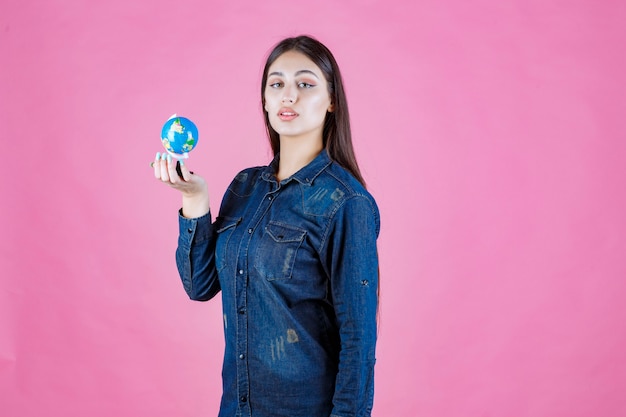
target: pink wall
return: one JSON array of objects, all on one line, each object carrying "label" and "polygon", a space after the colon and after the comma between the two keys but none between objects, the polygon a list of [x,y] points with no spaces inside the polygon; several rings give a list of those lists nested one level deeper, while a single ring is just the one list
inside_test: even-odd
[{"label": "pink wall", "polygon": [[584,0],[377,1],[263,2],[150,1],[4,0],[0,6],[0,196],[0,415],[10,417],[213,416],[219,405],[222,340],[220,304],[187,301],[174,266],[179,196],[156,182],[148,165],[158,150],[160,126],[174,111],[196,120],[202,136],[189,164],[209,178],[215,210],[228,181],[240,168],[269,161],[258,100],[261,65],[266,51],[283,36],[312,33],[334,50],[347,82],[358,154],[371,190],[380,202],[383,227],[380,242],[383,288],[375,415],[380,416],[476,417],[517,416],[626,416],[626,169],[624,55],[626,9],[623,2]]}]

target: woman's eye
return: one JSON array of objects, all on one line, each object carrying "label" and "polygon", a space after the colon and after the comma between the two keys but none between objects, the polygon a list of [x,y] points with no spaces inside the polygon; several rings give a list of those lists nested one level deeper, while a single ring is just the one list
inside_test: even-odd
[{"label": "woman's eye", "polygon": [[275,83],[271,83],[270,82],[269,87],[273,88],[277,88],[281,87],[282,83],[278,82],[273,82]]},{"label": "woman's eye", "polygon": [[301,82],[297,85],[301,88],[311,88],[315,85],[305,82]]}]

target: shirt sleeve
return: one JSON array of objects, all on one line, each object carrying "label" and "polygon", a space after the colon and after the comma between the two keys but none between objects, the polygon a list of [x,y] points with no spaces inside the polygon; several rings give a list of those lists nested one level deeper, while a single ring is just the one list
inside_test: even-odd
[{"label": "shirt sleeve", "polygon": [[379,213],[374,201],[368,197],[359,195],[348,199],[336,213],[333,223],[333,229],[329,236],[327,256],[330,260],[331,286],[332,297],[340,335],[340,347],[338,373],[336,378],[332,417],[370,417],[373,403],[375,351],[377,331],[378,287],[379,282],[378,261],[376,242],[379,232]]},{"label": "shirt sleeve", "polygon": [[179,210],[179,232],[178,245],[176,251],[176,263],[183,286],[190,299],[200,301],[205,301],[214,297],[220,290],[218,276],[215,266],[215,245],[216,237],[215,228],[211,221],[211,213],[195,219],[184,218]]}]

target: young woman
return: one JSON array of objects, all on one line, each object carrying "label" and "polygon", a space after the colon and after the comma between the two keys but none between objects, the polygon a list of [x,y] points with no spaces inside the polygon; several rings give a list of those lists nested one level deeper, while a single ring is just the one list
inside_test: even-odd
[{"label": "young woman", "polygon": [[376,241],[379,231],[379,214],[375,201],[366,190],[353,152],[347,103],[338,66],[330,51],[318,41],[306,36],[284,39],[270,53],[263,72],[261,97],[267,131],[274,154],[274,160],[267,166],[245,169],[236,176],[226,191],[217,218],[212,223],[206,181],[183,166],[181,179],[170,156],[157,155],[154,165],[155,177],[181,192],[183,202],[179,217],[180,231],[176,259],[184,289],[192,300],[209,300],[221,290],[222,294],[226,346],[223,367],[223,392],[219,417],[370,417],[373,400],[378,297],[378,263]]}]

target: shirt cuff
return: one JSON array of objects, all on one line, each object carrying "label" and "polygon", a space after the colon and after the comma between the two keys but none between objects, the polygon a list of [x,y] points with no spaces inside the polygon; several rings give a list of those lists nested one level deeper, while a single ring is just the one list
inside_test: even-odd
[{"label": "shirt cuff", "polygon": [[200,217],[191,219],[187,218],[182,215],[182,209],[178,211],[179,217],[179,243],[185,246],[189,247],[193,244],[202,242],[208,240],[212,234],[213,228],[210,211],[206,214]]}]

